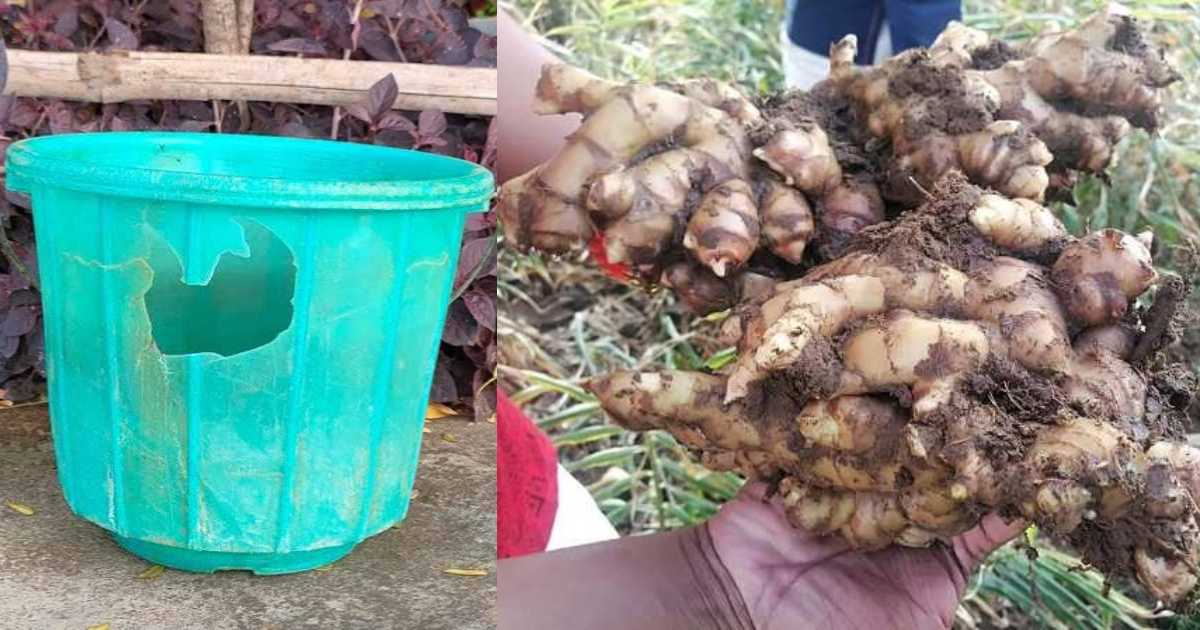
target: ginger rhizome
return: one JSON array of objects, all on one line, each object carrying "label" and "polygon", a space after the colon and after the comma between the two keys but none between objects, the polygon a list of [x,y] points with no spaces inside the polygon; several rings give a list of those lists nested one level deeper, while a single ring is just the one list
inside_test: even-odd
[{"label": "ginger rhizome", "polygon": [[1114,4],[1069,31],[1047,31],[1016,47],[960,24],[951,24],[928,49],[907,51],[875,67],[855,67],[852,36],[832,45],[830,77],[810,90],[752,100],[722,83],[703,79],[659,86],[617,83],[562,64],[545,67],[536,91],[538,112],[583,114],[583,124],[554,158],[502,187],[497,205],[509,245],[559,254],[584,245],[611,274],[668,287],[697,313],[731,309],[723,331],[737,341],[737,359],[724,372],[617,372],[588,384],[610,416],[632,430],[665,429],[699,453],[705,465],[770,481],[795,526],[843,538],[858,549],[932,544],[974,527],[987,512],[1035,522],[1107,574],[1133,576],[1156,598],[1178,604],[1194,591],[1200,561],[1200,451],[1183,442],[1184,411],[1192,396],[1196,379],[1159,352],[1170,336],[1183,281],[1154,269],[1151,235],[1105,230],[1074,237],[1042,203],[1063,197],[1078,173],[1103,173],[1119,140],[1132,129],[1156,130],[1163,89],[1179,78],[1125,10]]},{"label": "ginger rhizome", "polygon": [[1160,90],[1178,78],[1145,39],[1133,19],[1114,7],[1094,16],[1073,31],[1046,33],[1016,48],[958,23],[951,24],[930,48],[906,52],[876,67],[854,67],[855,41],[851,36],[831,47],[831,76],[808,93],[788,92],[755,103],[727,85],[704,79],[663,86],[618,84],[565,65],[547,65],[536,89],[535,109],[541,114],[581,113],[584,123],[554,158],[502,186],[497,203],[509,245],[559,254],[587,244],[605,268],[619,275],[669,287],[695,312],[720,310],[762,288],[765,280],[794,278],[807,267],[836,258],[857,232],[917,205],[944,174],[954,170],[1006,197],[1043,201],[1052,183],[1069,184],[1077,171],[1099,173],[1108,165],[1115,144],[1132,126],[1152,130],[1158,125]]},{"label": "ginger rhizome", "polygon": [[857,44],[851,35],[831,48],[831,80],[839,93],[848,95],[873,136],[890,141],[891,155],[886,163],[883,189],[886,196],[909,203],[920,199],[920,186],[929,187],[949,169],[958,169],[975,182],[1010,197],[1042,200],[1050,181],[1050,170],[1100,172],[1109,164],[1114,146],[1134,126],[1153,131],[1157,124],[1161,90],[1179,77],[1145,41],[1132,19],[1114,6],[1089,18],[1074,31],[1045,33],[1016,50],[977,30],[953,22],[927,50],[906,51],[877,68],[861,69],[852,66]]},{"label": "ginger rhizome", "polygon": [[1110,573],[1135,576],[1157,599],[1178,603],[1195,587],[1200,551],[1196,498],[1200,498],[1200,451],[1181,441],[1185,402],[1176,398],[1194,384],[1156,362],[1130,360],[1133,349],[1149,329],[1134,303],[1160,281],[1150,254],[1150,236],[1104,230],[1074,239],[1049,210],[1031,201],[998,196],[953,173],[934,186],[931,200],[896,220],[860,231],[844,255],[738,305],[728,324],[739,336],[737,360],[726,373],[618,372],[589,383],[612,419],[634,430],[665,429],[699,452],[707,467],[735,470],[774,483],[795,526],[840,537],[861,550],[893,545],[924,546],[972,528],[988,512],[1033,522],[1072,545],[1085,561]]}]

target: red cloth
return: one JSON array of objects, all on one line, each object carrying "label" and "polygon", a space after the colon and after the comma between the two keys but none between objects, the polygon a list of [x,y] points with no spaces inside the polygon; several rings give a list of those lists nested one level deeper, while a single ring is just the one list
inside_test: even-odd
[{"label": "red cloth", "polygon": [[501,390],[497,397],[497,554],[500,559],[544,551],[548,543],[558,504],[557,493],[557,459],[553,443],[509,399]]}]

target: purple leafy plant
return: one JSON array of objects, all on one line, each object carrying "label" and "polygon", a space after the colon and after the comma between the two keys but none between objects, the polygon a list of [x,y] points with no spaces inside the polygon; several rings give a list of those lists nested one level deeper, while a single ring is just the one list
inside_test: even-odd
[{"label": "purple leafy plant", "polygon": [[[373,85],[363,102],[343,108],[252,101],[246,109],[248,120],[241,120],[240,108],[208,102],[162,100],[101,104],[45,99],[0,97],[0,153],[15,140],[52,133],[165,129],[195,131],[235,131],[365,142],[435,152],[493,167],[496,151],[494,126],[488,118],[446,114],[439,111],[404,112],[390,109],[398,92],[390,74]],[[251,53],[495,67],[496,39],[468,25],[468,9],[453,0],[367,0],[356,20],[350,13],[355,3],[342,0],[257,0]],[[63,51],[126,50],[202,52],[204,47],[198,0],[128,2],[121,0],[41,0],[35,3],[0,5],[0,31],[10,48]],[[469,218],[439,359],[432,400],[454,404],[473,404],[478,418],[488,417],[494,408],[496,250],[494,214],[490,213]],[[0,399],[18,402],[43,395],[45,374],[40,300],[37,281],[36,244],[27,198],[6,191],[0,219]],[[494,4],[474,2],[467,7],[494,8]]]}]

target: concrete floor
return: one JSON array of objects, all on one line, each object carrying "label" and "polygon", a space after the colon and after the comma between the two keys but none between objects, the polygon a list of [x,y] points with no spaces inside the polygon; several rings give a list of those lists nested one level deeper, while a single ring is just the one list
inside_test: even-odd
[{"label": "concrete floor", "polygon": [[[105,623],[111,630],[206,629],[381,629],[385,628],[468,629],[495,627],[494,497],[494,425],[453,419],[434,420],[425,436],[414,500],[403,524],[362,543],[351,555],[327,569],[286,576],[260,577],[240,572],[199,575],[169,570],[150,580],[137,578],[150,565],[118,548],[103,530],[72,515],[63,500],[55,472],[45,405],[0,411],[0,628],[7,630],[82,630]],[[445,568],[483,568],[487,577],[461,577],[444,574]],[[12,500],[35,509],[32,516],[21,515],[3,504]]]}]

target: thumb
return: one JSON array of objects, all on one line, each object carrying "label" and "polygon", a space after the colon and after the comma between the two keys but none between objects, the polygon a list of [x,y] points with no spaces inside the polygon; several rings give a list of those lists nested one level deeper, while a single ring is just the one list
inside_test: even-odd
[{"label": "thumb", "polygon": [[988,555],[1023,532],[1028,524],[1022,520],[1006,521],[995,513],[991,513],[984,516],[978,526],[958,536],[953,539],[953,548],[960,562],[968,569],[972,569]]}]

